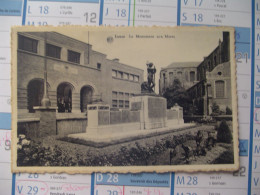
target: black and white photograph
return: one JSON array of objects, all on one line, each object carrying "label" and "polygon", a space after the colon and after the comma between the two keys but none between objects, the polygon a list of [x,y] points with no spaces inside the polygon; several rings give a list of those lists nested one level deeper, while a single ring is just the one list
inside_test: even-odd
[{"label": "black and white photograph", "polygon": [[121,173],[185,171],[236,171],[239,165],[238,144],[237,98],[234,29],[222,27],[139,27],[134,28],[120,27],[13,27],[12,33],[12,172],[61,172],[72,173],[117,172]]}]

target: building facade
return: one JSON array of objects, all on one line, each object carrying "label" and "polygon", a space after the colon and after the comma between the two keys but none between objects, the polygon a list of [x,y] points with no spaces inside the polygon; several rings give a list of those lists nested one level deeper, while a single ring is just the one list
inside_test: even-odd
[{"label": "building facade", "polygon": [[175,63],[172,63],[165,68],[162,68],[160,72],[160,76],[159,87],[160,94],[163,94],[167,88],[171,87],[173,84],[174,79],[179,79],[182,85],[185,89],[187,89],[192,86],[197,82],[197,66],[198,66],[200,62],[179,62]]},{"label": "building facade", "polygon": [[43,95],[44,75],[44,69],[45,63],[47,68],[47,82],[49,98],[52,106],[57,107],[57,112],[77,113],[85,113],[88,105],[96,101],[101,101],[113,107],[122,108],[129,108],[129,97],[141,92],[141,84],[143,81],[143,70],[127,65],[120,63],[118,59],[112,60],[107,59],[105,54],[93,50],[91,45],[69,37],[55,32],[24,32],[18,34],[17,68],[18,80],[17,84],[18,90],[18,113],[22,114],[27,113],[34,113],[34,106],[40,106]]},{"label": "building facade", "polygon": [[[172,77],[179,79],[189,96],[192,100],[192,107],[190,111],[192,114],[203,115],[211,115],[214,110],[213,106],[215,105],[218,106],[222,113],[225,113],[227,108],[231,109],[231,79],[230,56],[229,32],[223,32],[223,41],[219,41],[218,46],[200,63],[190,68],[187,67],[183,68],[185,63],[179,65],[176,63],[172,63],[177,66],[173,69],[171,65],[161,70],[160,85],[160,91],[162,95],[165,90],[165,87],[169,87],[169,82],[164,85],[164,75],[170,76],[170,72],[177,72],[177,77]],[[190,78],[188,72],[186,77],[178,77],[178,71],[185,71],[190,72]],[[170,81],[172,80],[168,79]]]}]

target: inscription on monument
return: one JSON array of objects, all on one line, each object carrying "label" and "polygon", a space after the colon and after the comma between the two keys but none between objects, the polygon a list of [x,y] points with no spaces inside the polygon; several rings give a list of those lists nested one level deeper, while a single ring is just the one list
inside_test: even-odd
[{"label": "inscription on monument", "polygon": [[162,99],[160,99],[148,98],[148,114],[149,118],[157,118],[166,117],[166,101],[165,101]]}]

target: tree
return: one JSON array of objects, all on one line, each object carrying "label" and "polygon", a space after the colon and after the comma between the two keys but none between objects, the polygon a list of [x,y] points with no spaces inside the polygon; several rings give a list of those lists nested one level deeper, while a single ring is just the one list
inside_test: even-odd
[{"label": "tree", "polygon": [[232,115],[232,111],[227,105],[226,110],[226,115]]},{"label": "tree", "polygon": [[173,84],[165,90],[164,94],[163,95],[167,100],[167,108],[171,108],[173,106],[177,103],[179,106],[183,107],[185,113],[186,112],[189,110],[189,109],[192,103],[190,96],[188,94],[184,88],[184,86],[183,88],[179,79],[174,79]]},{"label": "tree", "polygon": [[230,129],[226,121],[224,119],[220,124],[219,129],[218,127],[217,137],[217,141],[220,142],[227,143],[231,143],[232,139],[232,134]]}]

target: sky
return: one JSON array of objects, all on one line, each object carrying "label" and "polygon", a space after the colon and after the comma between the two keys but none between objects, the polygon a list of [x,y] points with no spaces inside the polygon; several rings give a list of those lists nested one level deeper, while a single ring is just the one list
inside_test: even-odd
[{"label": "sky", "polygon": [[[222,30],[212,30],[212,28],[208,30],[200,30],[194,27],[182,28],[158,28],[160,27],[152,28],[151,27],[145,28],[127,28],[125,27],[120,29],[114,28],[106,29],[106,31],[95,28],[91,29],[88,37],[88,31],[77,30],[62,32],[64,34],[92,45],[93,50],[106,54],[108,59],[118,58],[120,62],[125,64],[145,70],[144,73],[144,80],[146,80],[146,61],[153,62],[157,70],[156,77],[157,93],[158,91],[158,86],[159,74],[162,67],[165,67],[173,62],[201,62],[204,56],[208,56],[218,45],[219,39],[222,40]],[[137,38],[135,35],[151,37],[149,38]],[[107,41],[108,36],[109,37],[114,39],[111,41]],[[167,34],[172,38],[165,38]]]}]

